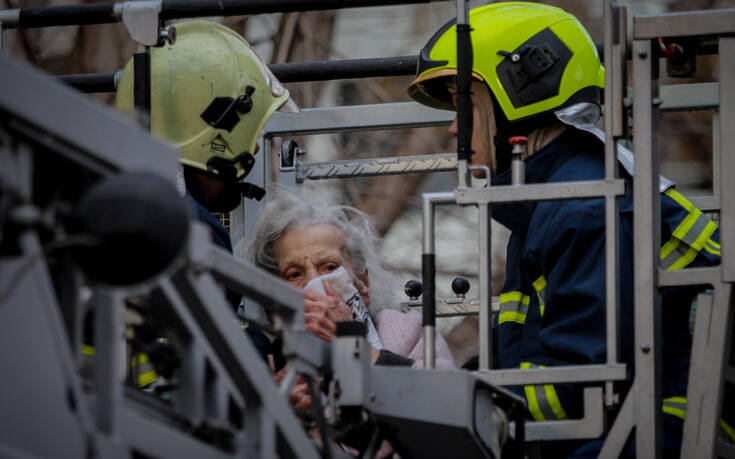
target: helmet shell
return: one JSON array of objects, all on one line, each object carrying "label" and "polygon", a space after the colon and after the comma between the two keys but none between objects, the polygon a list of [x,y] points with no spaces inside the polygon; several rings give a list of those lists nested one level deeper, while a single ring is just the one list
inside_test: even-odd
[{"label": "helmet shell", "polygon": [[[176,24],[177,36],[175,44],[151,48],[151,129],[153,134],[173,144],[181,153],[180,163],[208,171],[207,162],[214,157],[230,160],[245,152],[254,153],[258,137],[271,114],[288,100],[289,95],[246,41],[241,36],[225,26],[209,21],[190,21]],[[246,113],[234,111],[239,119],[231,130],[211,126],[201,116],[216,98],[230,98],[234,100],[245,94],[249,86],[255,89],[251,94],[252,108]],[[126,65],[117,90],[116,106],[121,110],[132,113],[134,109],[133,64],[132,58]],[[241,163],[235,163],[237,178],[246,175]]]},{"label": "helmet shell", "polygon": [[[473,76],[487,84],[508,121],[515,122],[546,113],[572,102],[586,101],[599,103],[599,90],[589,91],[595,88],[604,88],[604,72],[595,44],[579,21],[573,16],[559,8],[535,3],[518,2],[488,4],[470,11],[469,19],[473,49]],[[417,77],[408,88],[409,94],[420,103],[440,109],[455,110],[444,82],[438,80],[457,74],[457,38],[455,21],[450,21],[433,36],[421,52]],[[513,56],[534,47],[557,59],[547,72],[541,72],[547,87],[543,90],[528,89],[508,76],[508,70],[515,62],[511,63]],[[556,46],[551,52],[545,51],[549,43]],[[529,91],[537,96],[522,93]]]}]

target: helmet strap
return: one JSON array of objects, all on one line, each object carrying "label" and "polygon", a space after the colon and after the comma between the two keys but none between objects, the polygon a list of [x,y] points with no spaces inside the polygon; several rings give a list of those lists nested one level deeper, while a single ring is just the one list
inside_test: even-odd
[{"label": "helmet strap", "polygon": [[254,157],[248,152],[244,152],[232,159],[224,158],[220,156],[213,156],[208,159],[206,164],[207,168],[207,171],[215,173],[226,179],[230,177],[236,181],[238,177],[236,166],[239,164],[243,171],[239,178],[244,177],[249,174],[253,167],[255,162]]}]

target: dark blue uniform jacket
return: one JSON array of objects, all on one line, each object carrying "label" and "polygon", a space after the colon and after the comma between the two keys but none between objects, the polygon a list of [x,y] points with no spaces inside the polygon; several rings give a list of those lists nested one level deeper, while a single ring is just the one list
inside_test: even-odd
[{"label": "dark blue uniform jacket", "polygon": [[[216,216],[206,209],[202,203],[205,202],[204,197],[204,191],[200,188],[194,186],[187,190],[187,200],[189,204],[192,215],[200,221],[206,224],[210,228],[211,239],[214,244],[232,253],[232,246],[229,233]],[[250,326],[244,330],[265,361],[267,355],[270,351],[271,346],[271,342],[262,331],[254,327]],[[230,290],[225,290],[225,296],[235,312],[241,302],[241,297]]]},{"label": "dark blue uniform jacket", "polygon": [[[502,289],[500,311],[495,318],[496,362],[500,368],[526,368],[606,362],[605,202],[603,198],[591,199],[512,204],[493,207],[493,217],[512,231],[507,250],[506,280]],[[718,264],[720,255],[718,226],[692,205],[679,193],[672,189],[661,195],[661,262],[664,270]],[[603,146],[595,137],[569,129],[526,160],[526,183],[537,183],[596,180],[604,178]],[[663,398],[671,402],[685,402],[688,371],[691,352],[690,316],[692,301],[705,287],[667,288],[662,292],[663,372]],[[633,370],[633,210],[631,178],[621,169],[621,174],[628,181],[627,194],[619,199],[620,338],[621,360]],[[582,387],[578,385],[550,385],[515,388],[528,402],[529,416],[538,421],[583,417]],[[509,184],[510,176],[508,171],[492,180],[495,185]],[[627,383],[617,388],[625,394]]]}]

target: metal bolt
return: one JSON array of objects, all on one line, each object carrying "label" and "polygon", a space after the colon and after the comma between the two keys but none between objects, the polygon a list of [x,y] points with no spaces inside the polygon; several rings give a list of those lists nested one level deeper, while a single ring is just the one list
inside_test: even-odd
[{"label": "metal bolt", "polygon": [[647,58],[648,54],[646,50],[644,49],[639,49],[638,54],[639,58],[643,59]]},{"label": "metal bolt", "polygon": [[513,53],[511,57],[511,61],[514,63],[516,63],[520,61],[520,56],[521,55]]},{"label": "metal bolt", "polygon": [[644,354],[648,354],[649,353],[651,349],[650,345],[645,344],[647,345],[641,345],[641,350]]},{"label": "metal bolt", "polygon": [[176,39],[176,28],[172,26],[166,29],[161,29],[159,33],[160,39],[163,41],[168,41],[169,44],[172,45],[175,43]]}]

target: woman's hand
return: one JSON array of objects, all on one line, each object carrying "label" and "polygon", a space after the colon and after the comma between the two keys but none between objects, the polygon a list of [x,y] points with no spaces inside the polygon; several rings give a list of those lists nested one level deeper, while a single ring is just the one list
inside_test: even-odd
[{"label": "woman's hand", "polygon": [[336,322],[352,320],[352,313],[340,296],[327,282],[323,283],[327,295],[323,295],[315,291],[309,290],[304,293],[304,311],[305,323],[307,330],[324,340],[330,342],[334,339],[336,331]]}]

